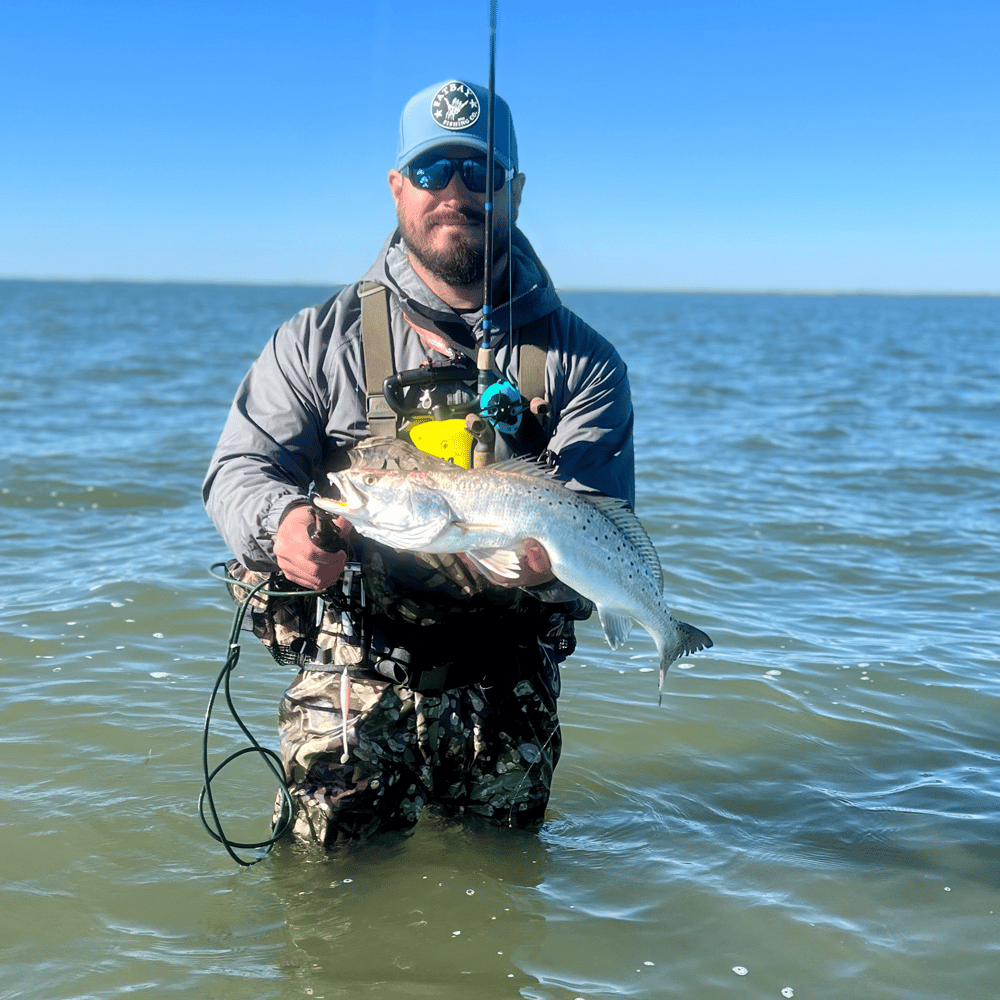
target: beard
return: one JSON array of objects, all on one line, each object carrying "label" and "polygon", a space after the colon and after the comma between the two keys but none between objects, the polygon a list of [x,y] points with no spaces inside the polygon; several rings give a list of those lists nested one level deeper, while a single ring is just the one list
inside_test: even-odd
[{"label": "beard", "polygon": [[[418,262],[434,277],[453,287],[467,288],[484,281],[485,249],[481,233],[472,234],[460,232],[444,245],[432,245],[427,236],[436,227],[434,218],[428,221],[420,233],[401,213],[397,212],[397,219],[407,249]],[[465,219],[485,225],[484,214],[472,209],[458,213]],[[494,233],[494,264],[503,257],[507,248],[498,241]],[[454,222],[456,213],[452,212],[440,218],[441,222]]]},{"label": "beard", "polygon": [[479,243],[475,243],[463,237],[444,247],[436,248],[413,239],[403,231],[407,248],[426,270],[435,277],[451,286],[466,288],[484,280],[485,248]]}]

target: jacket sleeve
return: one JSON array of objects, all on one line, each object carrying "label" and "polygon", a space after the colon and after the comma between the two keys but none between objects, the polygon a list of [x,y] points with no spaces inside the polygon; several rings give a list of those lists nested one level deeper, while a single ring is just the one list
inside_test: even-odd
[{"label": "jacket sleeve", "polygon": [[[202,488],[206,509],[234,555],[249,569],[267,572],[274,568],[272,541],[284,514],[290,507],[305,502],[317,472],[337,442],[330,429],[342,427],[341,442],[351,438],[350,426],[357,424],[357,391],[353,365],[346,356],[359,351],[346,331],[354,318],[350,295],[342,295],[320,307],[303,311],[278,329],[241,384],[232,405]],[[339,375],[330,379],[331,354],[346,362],[338,367]]]},{"label": "jacket sleeve", "polygon": [[559,339],[562,344],[557,361],[558,371],[551,392],[553,422],[548,447],[557,459],[560,479],[573,489],[596,492],[625,500],[634,509],[635,495],[633,429],[634,417],[626,365],[612,345],[571,312],[562,307],[559,312],[562,329]]}]

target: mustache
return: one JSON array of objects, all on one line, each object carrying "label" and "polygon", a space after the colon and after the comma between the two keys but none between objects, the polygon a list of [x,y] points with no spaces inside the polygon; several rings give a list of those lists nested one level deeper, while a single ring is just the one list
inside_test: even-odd
[{"label": "mustache", "polygon": [[447,225],[452,224],[463,224],[469,222],[474,222],[485,225],[485,213],[477,208],[470,206],[460,206],[456,208],[442,209],[432,215],[429,220],[433,224]]}]

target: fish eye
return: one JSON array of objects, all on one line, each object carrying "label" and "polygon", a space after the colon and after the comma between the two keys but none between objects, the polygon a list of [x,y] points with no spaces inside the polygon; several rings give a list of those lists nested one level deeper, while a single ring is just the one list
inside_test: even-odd
[{"label": "fish eye", "polygon": [[364,485],[371,486],[377,484],[377,476],[373,473],[368,473],[363,477],[362,481]]}]

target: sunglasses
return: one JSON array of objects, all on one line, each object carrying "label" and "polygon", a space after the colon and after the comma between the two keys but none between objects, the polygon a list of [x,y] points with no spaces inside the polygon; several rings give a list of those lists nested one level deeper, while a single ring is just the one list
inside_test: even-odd
[{"label": "sunglasses", "polygon": [[[454,174],[458,172],[466,188],[472,193],[482,193],[486,192],[487,174],[486,156],[458,158],[443,157],[430,153],[418,158],[404,168],[402,172],[419,189],[434,191],[441,190],[448,186]],[[498,192],[507,181],[508,172],[498,161],[494,160],[493,190]]]}]

